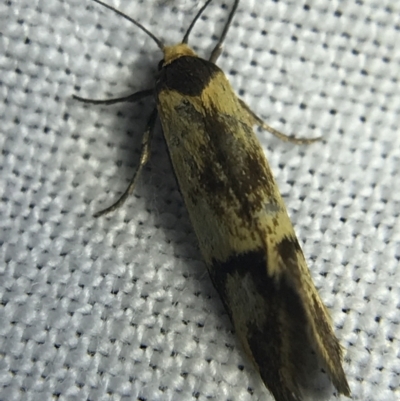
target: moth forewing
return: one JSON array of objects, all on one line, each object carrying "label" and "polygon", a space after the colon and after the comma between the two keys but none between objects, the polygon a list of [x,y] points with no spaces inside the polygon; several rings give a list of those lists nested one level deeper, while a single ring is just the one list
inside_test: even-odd
[{"label": "moth forewing", "polygon": [[298,400],[305,385],[300,371],[302,364],[297,358],[305,347],[314,349],[340,393],[350,394],[341,363],[342,352],[332,328],[329,316],[315,288],[281,196],[260,144],[253,131],[254,117],[236,96],[222,71],[215,65],[192,54],[183,55],[179,47],[179,57],[165,63],[156,84],[157,107],[174,170],[211,277],[229,313],[245,349],[257,366],[264,381],[278,400],[291,400],[294,393]]}]

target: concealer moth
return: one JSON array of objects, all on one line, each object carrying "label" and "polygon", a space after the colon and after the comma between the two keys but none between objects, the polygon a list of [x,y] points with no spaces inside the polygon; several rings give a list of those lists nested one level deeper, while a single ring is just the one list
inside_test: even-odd
[{"label": "concealer moth", "polygon": [[114,210],[122,205],[134,188],[141,170],[149,160],[152,135],[157,118],[160,120],[175,174],[211,278],[229,315],[245,351],[256,367],[264,383],[277,401],[298,401],[304,399],[305,349],[312,349],[338,392],[350,397],[350,391],[342,365],[342,349],[333,331],[331,318],[315,287],[286,209],[260,143],[252,129],[256,125],[282,139],[302,144],[316,140],[289,137],[273,129],[256,116],[244,102],[237,97],[222,70],[215,64],[222,50],[222,45],[240,1],[235,0],[220,38],[208,60],[200,58],[187,44],[190,33],[196,22],[212,0],[208,0],[201,8],[186,31],[181,43],[168,47],[140,23],[99,0],[93,0],[134,24],[151,37],[163,53],[154,88],[142,90],[126,97],[106,100],[94,100],[73,96],[82,102],[96,104],[112,104],[125,101],[134,102],[147,97],[155,97],[156,105],[149,117],[143,137],[140,163],[127,189],[116,203],[94,216],[99,216]]}]

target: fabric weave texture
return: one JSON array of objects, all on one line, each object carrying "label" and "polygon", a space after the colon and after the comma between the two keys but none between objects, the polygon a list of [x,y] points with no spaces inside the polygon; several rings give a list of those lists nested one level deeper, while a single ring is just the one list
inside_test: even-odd
[{"label": "fabric weave texture", "polygon": [[[161,54],[154,42],[136,27],[90,0],[9,0],[0,3],[0,146],[2,151],[0,181],[0,400],[116,400],[230,401],[273,400],[241,348],[204,265],[169,160],[160,127],[156,130],[150,163],[143,172],[136,189],[125,205],[111,215],[95,219],[93,213],[111,204],[124,191],[139,159],[141,135],[155,100],[109,106],[84,105],[72,99],[72,94],[99,99],[122,96],[152,87]],[[270,125],[285,133],[305,137],[323,136],[323,140],[305,147],[282,142],[263,131],[258,134],[287,206],[319,292],[331,312],[338,338],[346,349],[344,365],[355,401],[395,401],[400,399],[400,132],[400,2],[392,0],[310,0],[242,1],[218,63],[241,98]],[[107,0],[109,4],[135,18],[168,43],[178,42],[200,4],[190,0],[150,1]],[[214,0],[195,27],[189,42],[200,55],[207,58],[222,28],[232,1]],[[335,400],[333,390],[320,397]]]}]

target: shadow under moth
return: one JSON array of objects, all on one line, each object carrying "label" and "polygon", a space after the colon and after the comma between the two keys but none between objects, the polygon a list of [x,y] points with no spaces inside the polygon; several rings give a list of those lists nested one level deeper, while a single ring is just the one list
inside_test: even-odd
[{"label": "shadow under moth", "polygon": [[304,399],[306,384],[307,350],[311,349],[339,393],[350,396],[350,391],[342,366],[342,349],[333,331],[330,316],[315,287],[286,209],[260,143],[252,129],[256,125],[283,139],[298,143],[308,143],[314,140],[289,137],[271,128],[252,112],[246,104],[237,97],[224,73],[215,63],[222,51],[222,45],[239,3],[235,0],[220,38],[208,60],[200,58],[187,44],[190,33],[196,22],[211,0],[206,2],[192,21],[181,43],[167,46],[138,22],[99,0],[93,0],[133,23],[152,38],[163,53],[154,88],[143,90],[122,98],[103,100],[94,100],[73,96],[86,103],[111,104],[124,101],[135,102],[146,97],[155,97],[156,105],[150,116],[143,136],[140,163],[127,190],[114,205],[96,214],[98,216],[118,208],[134,189],[139,173],[150,157],[150,146],[155,123],[159,118],[177,180],[210,275],[246,352],[257,368],[263,381],[277,401],[296,401]]}]

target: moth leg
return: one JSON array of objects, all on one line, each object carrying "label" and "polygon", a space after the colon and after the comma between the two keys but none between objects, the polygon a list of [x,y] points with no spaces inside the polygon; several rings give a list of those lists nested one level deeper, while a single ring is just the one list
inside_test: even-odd
[{"label": "moth leg", "polygon": [[247,112],[252,119],[254,124],[265,130],[269,132],[278,138],[283,141],[290,142],[298,144],[309,144],[318,141],[322,139],[322,137],[310,138],[299,138],[291,136],[286,135],[273,128],[268,125],[250,109],[247,105],[243,100],[239,99],[241,105]]},{"label": "moth leg", "polygon": [[129,185],[125,191],[122,195],[114,204],[109,207],[94,214],[94,217],[98,217],[116,210],[121,206],[132,193],[135,187],[138,178],[142,169],[149,160],[150,158],[150,149],[152,137],[157,116],[157,108],[154,108],[148,120],[144,134],[142,140],[142,144],[139,165],[134,174],[131,180]]},{"label": "moth leg", "polygon": [[235,0],[235,2],[232,8],[227,21],[225,25],[222,33],[220,37],[218,42],[214,48],[209,58],[209,62],[215,63],[221,54],[222,52],[222,46],[228,31],[233,19],[234,15],[239,4],[239,0]]},{"label": "moth leg", "polygon": [[136,102],[142,99],[143,98],[151,96],[155,93],[153,89],[148,89],[150,90],[145,90],[139,91],[125,97],[109,99],[99,100],[84,98],[83,98],[76,95],[71,96],[76,100],[80,101],[84,103],[109,105],[118,103],[123,102]]}]

